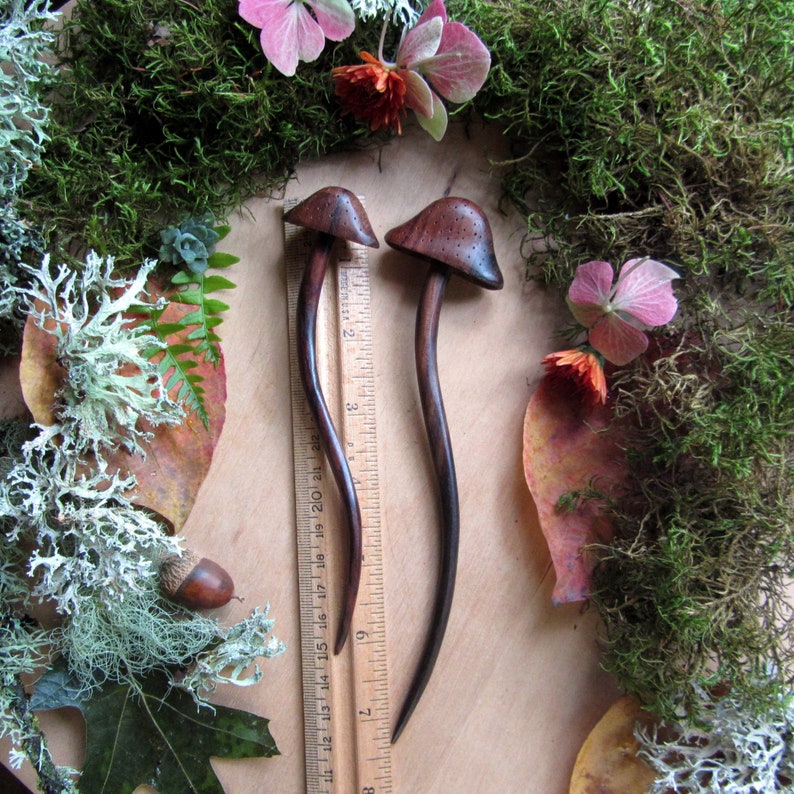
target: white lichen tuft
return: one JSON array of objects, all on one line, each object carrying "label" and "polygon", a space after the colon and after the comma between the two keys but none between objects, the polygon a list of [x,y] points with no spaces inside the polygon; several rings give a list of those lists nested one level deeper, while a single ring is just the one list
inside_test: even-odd
[{"label": "white lichen tuft", "polygon": [[124,496],[133,480],[90,470],[70,453],[70,445],[60,443],[62,426],[42,428],[38,437],[23,445],[20,459],[10,469],[0,486],[0,515],[11,521],[6,537],[9,542],[24,544],[30,551],[26,566],[32,584],[31,595],[53,603],[57,611],[65,615],[76,614],[85,600],[99,601],[111,608],[118,606],[128,592],[139,590],[142,582],[156,578],[158,561],[162,555],[179,551],[179,539],[168,536],[163,528],[151,515],[128,502]]},{"label": "white lichen tuft", "polygon": [[219,636],[218,622],[197,613],[174,613],[160,596],[156,581],[149,579],[147,585],[127,594],[123,601],[112,607],[98,599],[85,599],[79,612],[61,625],[54,633],[53,637],[66,656],[69,670],[74,678],[75,688],[84,698],[106,683],[116,683],[146,676],[150,672],[187,664]]},{"label": "white lichen tuft", "polygon": [[[178,611],[160,593],[159,564],[164,556],[182,553],[181,540],[170,536],[161,521],[126,498],[136,479],[127,473],[111,470],[105,454],[121,445],[142,454],[151,426],[180,423],[186,415],[181,405],[167,397],[159,371],[149,358],[161,345],[154,336],[129,321],[129,314],[145,297],[146,279],[155,263],[146,262],[132,279],[115,277],[112,258],[103,259],[92,253],[78,272],[63,265],[51,270],[46,258],[39,269],[27,267],[28,285],[14,287],[42,328],[55,336],[56,354],[66,376],[56,396],[55,424],[22,428],[0,425],[0,692],[0,736],[10,736],[14,762],[27,756],[51,790],[71,791],[70,771],[53,765],[45,740],[31,714],[20,678],[60,655],[65,661],[76,692],[87,698],[104,683],[127,682],[157,671],[176,677],[178,671],[189,670],[181,684],[202,706],[219,683],[254,684],[261,676],[254,660],[277,655],[284,647],[269,634],[273,622],[258,612],[230,629],[203,615]],[[42,629],[28,615],[41,601],[53,606],[61,621],[53,629]]]},{"label": "white lichen tuft", "polygon": [[198,705],[211,707],[206,701],[215,691],[218,685],[225,683],[241,686],[250,686],[261,681],[262,674],[256,662],[257,658],[273,658],[285,650],[284,644],[270,634],[275,621],[268,618],[269,605],[261,612],[256,610],[246,619],[231,627],[221,631],[222,641],[216,646],[198,655],[187,674],[174,682],[175,686],[190,693]]},{"label": "white lichen tuft", "polygon": [[415,23],[422,10],[409,0],[351,0],[351,5],[357,17],[364,21],[375,19],[389,20],[398,25],[409,25]]},{"label": "white lichen tuft", "polygon": [[780,698],[778,706],[763,713],[729,697],[712,700],[704,690],[698,690],[697,695],[707,706],[709,717],[702,725],[696,726],[680,724],[658,728],[638,728],[636,734],[641,746],[638,754],[657,772],[651,794],[663,794],[670,791],[684,791],[693,794],[768,794],[794,791],[794,702],[791,694]]},{"label": "white lichen tuft", "polygon": [[143,327],[131,324],[127,313],[142,302],[148,277],[157,262],[147,259],[132,279],[113,277],[113,258],[103,259],[91,251],[79,272],[61,264],[52,275],[47,256],[39,268],[28,268],[33,284],[17,289],[27,297],[29,313],[40,327],[56,338],[58,361],[66,372],[58,396],[61,405],[58,416],[77,455],[91,453],[101,458],[103,452],[123,445],[132,453],[145,454],[144,442],[152,436],[146,425],[178,424],[184,416],[184,408],[166,394],[162,377],[149,354],[162,343]]},{"label": "white lichen tuft", "polygon": [[[47,80],[54,72],[45,57],[54,37],[54,31],[44,24],[55,18],[44,2],[24,2],[20,0],[11,0],[4,3],[0,15],[0,93],[2,97],[0,104],[0,319],[20,327],[18,308],[19,297],[13,288],[19,281],[19,267],[25,253],[37,249],[37,234],[26,227],[19,219],[15,205],[16,198],[31,168],[39,163],[47,140],[48,108],[43,101]],[[3,352],[10,352],[3,337]]]},{"label": "white lichen tuft", "polygon": [[41,23],[55,19],[45,3],[10,0],[0,12],[0,61],[5,66],[0,71],[0,90],[3,100],[0,105],[0,199],[7,200],[15,194],[32,166],[38,162],[47,139],[46,126],[48,111],[41,97],[41,82],[53,72],[43,57],[54,39],[54,33]]}]

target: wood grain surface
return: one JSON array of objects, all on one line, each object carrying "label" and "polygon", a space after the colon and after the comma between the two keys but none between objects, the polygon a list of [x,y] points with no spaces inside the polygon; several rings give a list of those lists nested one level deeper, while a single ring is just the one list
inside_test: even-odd
[{"label": "wood grain surface", "polygon": [[[595,615],[578,604],[553,607],[550,598],[555,576],[522,473],[521,436],[525,407],[541,375],[540,358],[560,345],[554,334],[569,321],[562,298],[526,281],[520,248],[526,220],[500,210],[499,170],[490,163],[509,156],[496,130],[452,127],[440,145],[414,127],[389,145],[304,163],[286,189],[286,197],[303,198],[324,185],[340,185],[366,198],[367,211],[378,238],[437,198],[453,194],[476,201],[489,217],[505,285],[501,292],[486,292],[458,278],[446,290],[438,341],[439,372],[455,456],[460,496],[461,534],[457,587],[446,636],[430,685],[393,752],[394,785],[398,794],[561,794],[567,792],[573,763],[585,736],[618,694],[612,682],[600,669]],[[286,654],[263,664],[264,680],[252,689],[221,688],[216,701],[267,715],[282,755],[266,760],[212,761],[228,794],[300,794],[304,787],[297,574],[292,477],[291,419],[281,197],[253,199],[231,221],[233,229],[220,248],[241,258],[226,274],[239,286],[221,297],[232,305],[221,327],[228,377],[227,419],[212,465],[183,533],[192,548],[224,565],[232,574],[244,603],[233,602],[216,613],[224,622],[238,619],[269,602],[277,636],[287,644]],[[414,373],[414,321],[427,266],[383,245],[370,253],[378,435],[383,518],[389,669],[393,710],[402,702],[423,643],[438,563],[437,499]],[[57,761],[79,766],[85,750],[80,715],[66,711],[42,715]],[[0,398],[9,407],[16,399],[13,386],[5,386]],[[31,770],[23,770],[21,776],[33,787]]]}]

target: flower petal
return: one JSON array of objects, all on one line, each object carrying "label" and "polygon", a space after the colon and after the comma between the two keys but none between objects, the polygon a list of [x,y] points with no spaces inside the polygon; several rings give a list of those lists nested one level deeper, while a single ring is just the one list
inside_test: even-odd
[{"label": "flower petal", "polygon": [[281,15],[289,4],[289,0],[240,0],[238,7],[238,13],[244,20],[253,26],[262,29],[271,18],[274,12]]},{"label": "flower petal", "polygon": [[443,0],[432,0],[420,17],[417,24],[421,24],[434,17],[440,17],[443,23],[447,23],[447,14]]},{"label": "flower petal", "polygon": [[609,312],[589,332],[588,343],[614,365],[624,365],[642,354],[648,348],[648,339],[645,333],[632,325],[613,312]]},{"label": "flower petal", "polygon": [[422,115],[417,115],[417,120],[420,126],[426,131],[437,141],[442,140],[447,128],[448,120],[447,113],[443,103],[437,95],[431,92],[433,101],[433,113],[431,117],[427,117]]},{"label": "flower petal", "polygon": [[406,106],[415,111],[419,115],[430,119],[433,115],[434,107],[433,94],[430,88],[423,78],[418,73],[407,70],[399,70],[398,73],[404,80],[407,88],[405,102]]},{"label": "flower petal", "polygon": [[309,62],[316,60],[324,49],[325,39],[322,29],[302,3],[293,0],[292,6],[298,9],[296,13],[296,23],[298,47],[298,57],[300,61]]},{"label": "flower petal", "polygon": [[665,324],[671,320],[675,314],[678,305],[672,289],[671,281],[680,277],[676,271],[655,260],[635,258],[627,261],[622,267],[619,275],[613,300],[613,308],[630,315],[645,325],[651,327]]},{"label": "flower petal", "polygon": [[334,41],[341,41],[351,35],[355,26],[355,15],[347,0],[307,0],[308,5],[312,8],[325,37]]},{"label": "flower petal", "polygon": [[435,16],[422,23],[418,24],[407,33],[399,48],[397,55],[397,65],[401,68],[413,69],[413,65],[432,57],[437,51],[441,40],[444,23],[441,17]]},{"label": "flower petal", "polygon": [[299,61],[313,61],[318,57],[324,47],[325,37],[321,28],[301,0],[241,0],[238,10],[243,19],[255,26],[261,28],[260,41],[265,57],[285,76],[294,76]]},{"label": "flower petal", "polygon": [[579,266],[569,289],[567,297],[568,304],[577,322],[588,328],[594,325],[605,313],[605,308],[609,301],[614,273],[611,263],[596,260],[585,263]]},{"label": "flower petal", "polygon": [[438,92],[448,100],[458,103],[465,102],[473,98],[483,85],[490,69],[491,57],[487,48],[476,34],[460,23],[448,22],[443,27],[441,39],[436,55],[420,66],[421,71],[430,81]]}]

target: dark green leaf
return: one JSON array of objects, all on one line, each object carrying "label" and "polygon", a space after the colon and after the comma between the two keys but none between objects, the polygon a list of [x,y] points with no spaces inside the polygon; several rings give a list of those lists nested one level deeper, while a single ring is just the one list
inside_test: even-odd
[{"label": "dark green leaf", "polygon": [[195,283],[198,277],[194,274],[186,271],[179,271],[173,277],[172,275],[171,281],[173,284],[182,285]]},{"label": "dark green leaf", "polygon": [[162,348],[156,345],[152,345],[143,349],[142,354],[145,358],[149,359],[153,357],[158,353],[162,352]]},{"label": "dark green leaf", "polygon": [[202,292],[200,288],[194,288],[177,292],[173,297],[173,300],[177,302],[198,305],[200,305],[203,297]]},{"label": "dark green leaf", "polygon": [[170,344],[167,349],[167,353],[171,356],[178,356],[188,352],[192,352],[192,346],[184,343]]},{"label": "dark green leaf", "polygon": [[81,708],[83,704],[83,698],[73,678],[68,671],[66,664],[59,659],[38,678],[29,702],[30,710],[48,710],[66,707],[76,707]]},{"label": "dark green leaf", "polygon": [[187,335],[186,339],[193,341],[207,338],[207,331],[205,327],[199,326]]},{"label": "dark green leaf", "polygon": [[182,323],[158,323],[157,329],[161,337],[168,337],[180,333],[183,329]]},{"label": "dark green leaf", "polygon": [[198,710],[190,695],[170,688],[165,676],[157,673],[137,684],[120,684],[106,688],[81,706],[87,725],[86,761],[80,783],[81,794],[130,794],[138,785],[149,784],[163,794],[223,794],[223,789],[210,764],[210,756],[235,759],[273,756],[280,753],[268,729],[268,720],[243,711],[217,706],[214,714],[208,709]]},{"label": "dark green leaf", "polygon": [[200,308],[187,314],[183,317],[184,325],[187,326],[201,324],[203,319],[205,315],[203,310],[204,309]]}]

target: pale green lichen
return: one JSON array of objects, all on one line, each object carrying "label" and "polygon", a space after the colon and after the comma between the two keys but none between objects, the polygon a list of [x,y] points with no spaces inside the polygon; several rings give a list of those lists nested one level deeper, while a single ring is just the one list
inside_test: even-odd
[{"label": "pale green lichen", "polygon": [[207,700],[215,691],[218,684],[228,683],[240,686],[254,685],[261,680],[262,674],[256,662],[257,658],[273,658],[285,650],[284,644],[270,634],[274,621],[268,618],[269,606],[261,612],[255,610],[248,618],[229,628],[220,630],[221,643],[198,654],[186,675],[176,680],[175,685],[191,694],[198,705],[208,706]]},{"label": "pale green lichen", "polygon": [[791,696],[780,699],[774,709],[761,713],[732,697],[715,699],[701,689],[695,694],[701,705],[699,713],[705,715],[701,725],[685,724],[665,725],[660,728],[638,728],[636,734],[640,744],[639,756],[646,760],[655,771],[657,776],[649,794],[662,794],[672,791],[694,794],[771,794],[775,792],[791,792],[794,788],[794,706]]},{"label": "pale green lichen", "polygon": [[18,310],[18,296],[13,289],[20,281],[19,265],[30,252],[41,252],[40,235],[20,219],[16,205],[18,193],[30,170],[39,163],[47,140],[48,107],[42,98],[52,71],[44,57],[55,36],[44,24],[54,18],[46,3],[11,0],[0,12],[0,89],[0,217],[0,319],[8,330],[0,334],[0,351],[9,352],[15,349],[22,318]]},{"label": "pale green lichen", "polygon": [[48,137],[46,130],[48,108],[42,100],[42,84],[51,74],[51,68],[42,57],[55,39],[52,30],[43,26],[43,22],[54,19],[54,14],[47,12],[47,3],[12,0],[0,13],[0,61],[5,67],[0,72],[0,96],[4,97],[0,105],[0,202],[6,201],[14,196],[32,166],[39,161]]},{"label": "pale green lichen", "polygon": [[53,602],[59,613],[76,616],[85,604],[97,601],[110,610],[118,608],[130,592],[139,590],[142,582],[156,578],[158,560],[164,554],[179,552],[178,541],[166,534],[161,525],[148,514],[129,503],[125,496],[135,479],[88,469],[75,453],[64,425],[42,428],[38,437],[24,445],[19,458],[0,485],[0,515],[9,520],[8,541],[29,548],[26,569],[31,578],[33,596]]},{"label": "pale green lichen", "polygon": [[[177,609],[160,592],[159,563],[164,555],[181,553],[181,539],[169,536],[161,521],[127,499],[135,476],[110,469],[104,454],[120,445],[143,453],[150,426],[179,422],[185,414],[181,404],[165,396],[161,374],[148,355],[162,346],[154,336],[128,318],[139,305],[153,262],[146,262],[131,279],[115,277],[112,257],[101,258],[92,252],[78,271],[63,265],[51,271],[46,257],[40,268],[27,267],[30,285],[16,288],[39,323],[55,337],[57,358],[64,370],[64,383],[56,395],[55,424],[22,430],[17,422],[0,435],[0,631],[4,633],[0,656],[0,734],[11,736],[14,762],[29,757],[48,790],[70,791],[70,770],[58,768],[52,762],[19,678],[61,655],[81,697],[89,697],[105,683],[133,682],[155,671],[166,673],[202,706],[220,682],[247,685],[261,678],[254,660],[279,654],[284,647],[269,634],[273,622],[257,611],[237,626],[223,628],[217,620]],[[53,629],[43,630],[27,614],[43,601],[53,606],[61,621]],[[186,684],[177,681],[187,669]]]},{"label": "pale green lichen", "polygon": [[90,452],[99,456],[121,444],[131,452],[145,454],[143,443],[151,437],[151,430],[143,425],[177,424],[184,416],[184,409],[168,395],[158,368],[149,355],[151,350],[164,346],[144,326],[131,324],[128,311],[144,300],[147,280],[156,263],[152,259],[143,263],[132,279],[118,278],[113,275],[114,261],[89,251],[84,266],[78,271],[62,263],[52,275],[47,257],[39,268],[27,268],[32,280],[31,286],[18,289],[28,298],[28,311],[41,328],[55,336],[57,360],[65,370],[65,377],[57,396],[60,400],[59,421],[72,427],[67,435],[78,454]]}]

